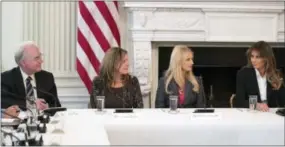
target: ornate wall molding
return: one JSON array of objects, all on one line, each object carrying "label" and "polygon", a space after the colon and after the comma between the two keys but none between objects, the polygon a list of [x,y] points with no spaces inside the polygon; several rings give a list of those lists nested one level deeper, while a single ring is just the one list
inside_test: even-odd
[{"label": "ornate wall molding", "polygon": [[284,42],[285,37],[284,39],[285,32],[284,29],[284,16],[285,18],[284,14],[284,10],[280,13],[279,14],[278,23],[279,21],[278,26],[278,35],[277,39],[278,37],[278,42]]},{"label": "ornate wall molding", "polygon": [[132,25],[132,29],[139,29],[160,30],[167,30],[171,28],[171,30],[203,30],[205,25],[204,19],[202,11],[193,12],[181,11],[170,11],[172,12],[164,11],[154,11],[156,12],[150,11],[133,11],[132,16],[134,21]]},{"label": "ornate wall molding", "polygon": [[143,11],[153,9],[163,9],[167,8],[174,9],[182,9],[186,8],[196,9],[194,8],[201,9],[206,9],[211,8],[208,10],[214,10],[221,11],[229,9],[237,10],[237,11],[241,10],[245,11],[246,10],[262,10],[260,11],[268,10],[272,10],[272,11],[285,9],[284,8],[284,2],[280,1],[271,1],[273,2],[267,1],[262,1],[264,2],[259,1],[253,2],[255,1],[242,1],[218,2],[217,1],[213,2],[208,1],[192,2],[191,1],[187,2],[183,2],[134,2],[125,2],[123,7],[130,8],[130,11],[140,10]]},{"label": "ornate wall molding", "polygon": [[277,41],[278,19],[278,13],[246,13],[246,15],[243,13],[222,13],[206,13],[207,33],[207,40],[210,41],[247,41],[251,42],[252,41],[262,40],[271,41]]}]

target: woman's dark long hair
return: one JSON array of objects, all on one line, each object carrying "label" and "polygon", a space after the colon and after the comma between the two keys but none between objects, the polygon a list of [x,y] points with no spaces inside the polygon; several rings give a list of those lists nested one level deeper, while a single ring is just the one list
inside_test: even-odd
[{"label": "woman's dark long hair", "polygon": [[[100,70],[100,74],[99,76],[104,80],[105,86],[109,89],[115,80],[114,77],[116,72],[120,67],[121,62],[123,59],[126,54],[127,56],[127,51],[119,47],[113,47],[107,50],[109,51],[106,52],[102,62]],[[126,75],[122,75],[122,77],[121,77],[124,84],[127,82],[128,82],[130,75],[128,74]]]},{"label": "woman's dark long hair", "polygon": [[247,50],[246,56],[247,54],[247,66],[252,67],[251,58],[251,54],[253,50],[259,52],[261,59],[262,57],[265,61],[265,72],[267,80],[275,90],[278,90],[281,86],[283,84],[283,80],[281,74],[281,73],[276,67],[276,61],[273,50],[269,44],[267,42],[263,41],[259,41],[255,43]]}]

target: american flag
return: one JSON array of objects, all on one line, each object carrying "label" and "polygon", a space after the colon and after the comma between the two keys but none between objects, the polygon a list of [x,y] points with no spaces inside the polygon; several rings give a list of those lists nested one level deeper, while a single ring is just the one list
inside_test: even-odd
[{"label": "american flag", "polygon": [[100,64],[103,58],[105,53],[110,47],[115,46],[120,46],[119,18],[118,1],[107,2],[103,1],[95,1],[91,2],[79,1],[78,4],[78,20],[77,33],[77,52],[76,65],[77,71],[80,77],[84,83],[90,93],[92,86],[92,81],[97,74],[98,76]]}]

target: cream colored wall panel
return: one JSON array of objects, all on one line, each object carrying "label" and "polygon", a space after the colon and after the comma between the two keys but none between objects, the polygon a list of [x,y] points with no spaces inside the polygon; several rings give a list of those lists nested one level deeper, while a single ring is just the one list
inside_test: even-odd
[{"label": "cream colored wall panel", "polygon": [[40,46],[42,51],[44,55],[44,61],[43,68],[54,73],[63,73],[68,74],[72,72],[76,72],[75,67],[75,55],[76,47],[75,49],[76,35],[76,2],[23,2],[23,16],[24,20],[23,31],[23,40],[33,40]]},{"label": "cream colored wall panel", "polygon": [[274,42],[277,41],[277,27],[278,17],[277,13],[252,13],[248,14],[244,13],[225,13],[215,12],[211,13],[206,13],[207,23],[207,41],[245,41],[243,42],[252,41],[265,40]]},{"label": "cream colored wall panel", "polygon": [[22,42],[23,26],[23,17],[22,19],[23,4],[20,2],[2,2],[0,3],[1,9],[0,8],[1,14],[1,63],[1,71],[4,71],[16,66],[16,64],[14,61],[14,54],[17,49],[17,45],[18,45]]}]

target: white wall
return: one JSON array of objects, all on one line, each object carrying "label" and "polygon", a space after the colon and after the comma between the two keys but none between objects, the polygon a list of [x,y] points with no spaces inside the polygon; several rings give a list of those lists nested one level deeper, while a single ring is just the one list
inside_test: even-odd
[{"label": "white wall", "polygon": [[2,7],[1,11],[2,17],[1,40],[2,44],[1,45],[1,57],[2,71],[10,68],[16,66],[16,64],[14,61],[14,53],[16,50],[18,45],[22,42],[22,38],[23,28],[22,29],[23,24],[22,11],[23,11],[21,2],[0,2],[2,3]]}]

